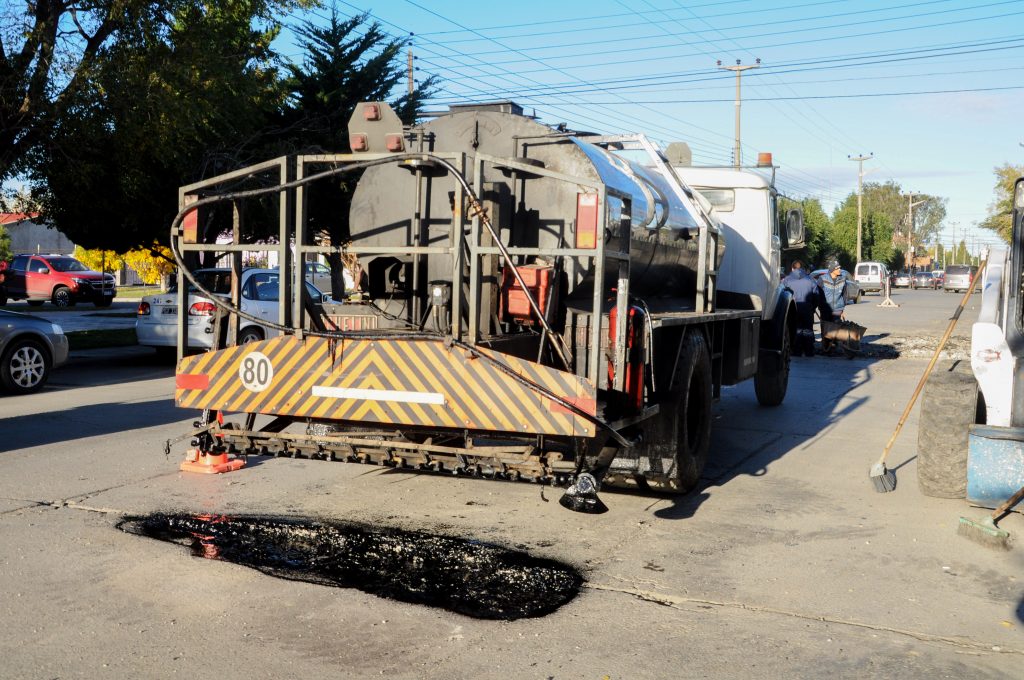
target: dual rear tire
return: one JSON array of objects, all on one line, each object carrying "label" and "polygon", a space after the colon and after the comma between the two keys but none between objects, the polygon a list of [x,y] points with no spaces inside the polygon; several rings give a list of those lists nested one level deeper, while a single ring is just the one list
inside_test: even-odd
[{"label": "dual rear tire", "polygon": [[708,458],[712,413],[712,377],[710,352],[704,335],[697,329],[686,333],[680,342],[664,342],[672,352],[662,352],[659,361],[676,361],[675,349],[679,349],[676,371],[671,385],[656,385],[660,388],[657,396],[658,414],[643,423],[641,442],[631,450],[620,453],[611,467],[611,484],[631,488],[638,487],[671,494],[684,494],[697,485]]}]

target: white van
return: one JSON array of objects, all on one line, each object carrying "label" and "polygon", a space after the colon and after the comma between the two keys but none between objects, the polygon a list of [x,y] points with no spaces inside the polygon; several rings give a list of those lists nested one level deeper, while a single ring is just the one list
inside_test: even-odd
[{"label": "white van", "polygon": [[887,267],[884,263],[878,262],[861,262],[856,265],[854,275],[854,279],[860,284],[862,289],[865,293],[870,292],[882,292],[884,286],[884,282],[889,278],[889,272]]}]

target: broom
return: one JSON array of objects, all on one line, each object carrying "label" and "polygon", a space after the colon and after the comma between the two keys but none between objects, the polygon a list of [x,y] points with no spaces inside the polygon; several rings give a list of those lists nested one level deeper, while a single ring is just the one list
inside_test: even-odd
[{"label": "broom", "polygon": [[961,516],[959,520],[958,533],[963,536],[984,546],[999,549],[1010,549],[1009,540],[1010,536],[1008,532],[996,526],[995,522],[1005,514],[1024,497],[1024,487],[1022,487],[1005,502],[999,506],[989,515],[982,520],[976,521]]},{"label": "broom", "polygon": [[919,382],[880,458],[872,467],[870,471],[870,477],[877,493],[885,493],[893,491],[896,487],[896,481],[895,472],[886,468],[885,463],[892,447],[912,409],[943,349],[952,333],[961,314],[987,264],[987,260],[983,260],[978,269],[978,273],[973,277],[970,285],[965,293]]}]

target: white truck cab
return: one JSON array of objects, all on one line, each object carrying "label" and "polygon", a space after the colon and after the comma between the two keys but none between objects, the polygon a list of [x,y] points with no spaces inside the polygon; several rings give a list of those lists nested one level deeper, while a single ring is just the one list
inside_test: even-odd
[{"label": "white truck cab", "polygon": [[699,193],[710,203],[722,224],[726,245],[724,258],[720,264],[717,284],[719,290],[755,296],[762,306],[763,319],[773,318],[781,287],[780,274],[781,252],[784,248],[801,247],[803,238],[791,243],[779,222],[777,204],[778,194],[769,175],[773,168],[746,169],[673,166],[675,170],[687,185]]}]

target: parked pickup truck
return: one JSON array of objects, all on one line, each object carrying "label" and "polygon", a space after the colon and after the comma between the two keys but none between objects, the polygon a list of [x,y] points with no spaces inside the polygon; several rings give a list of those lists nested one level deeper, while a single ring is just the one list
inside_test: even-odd
[{"label": "parked pickup truck", "polygon": [[15,256],[4,272],[3,290],[0,294],[12,300],[26,299],[29,305],[38,306],[49,300],[57,307],[69,307],[80,301],[88,301],[101,308],[110,306],[116,294],[114,275],[93,271],[71,256],[55,254],[20,254]]}]

